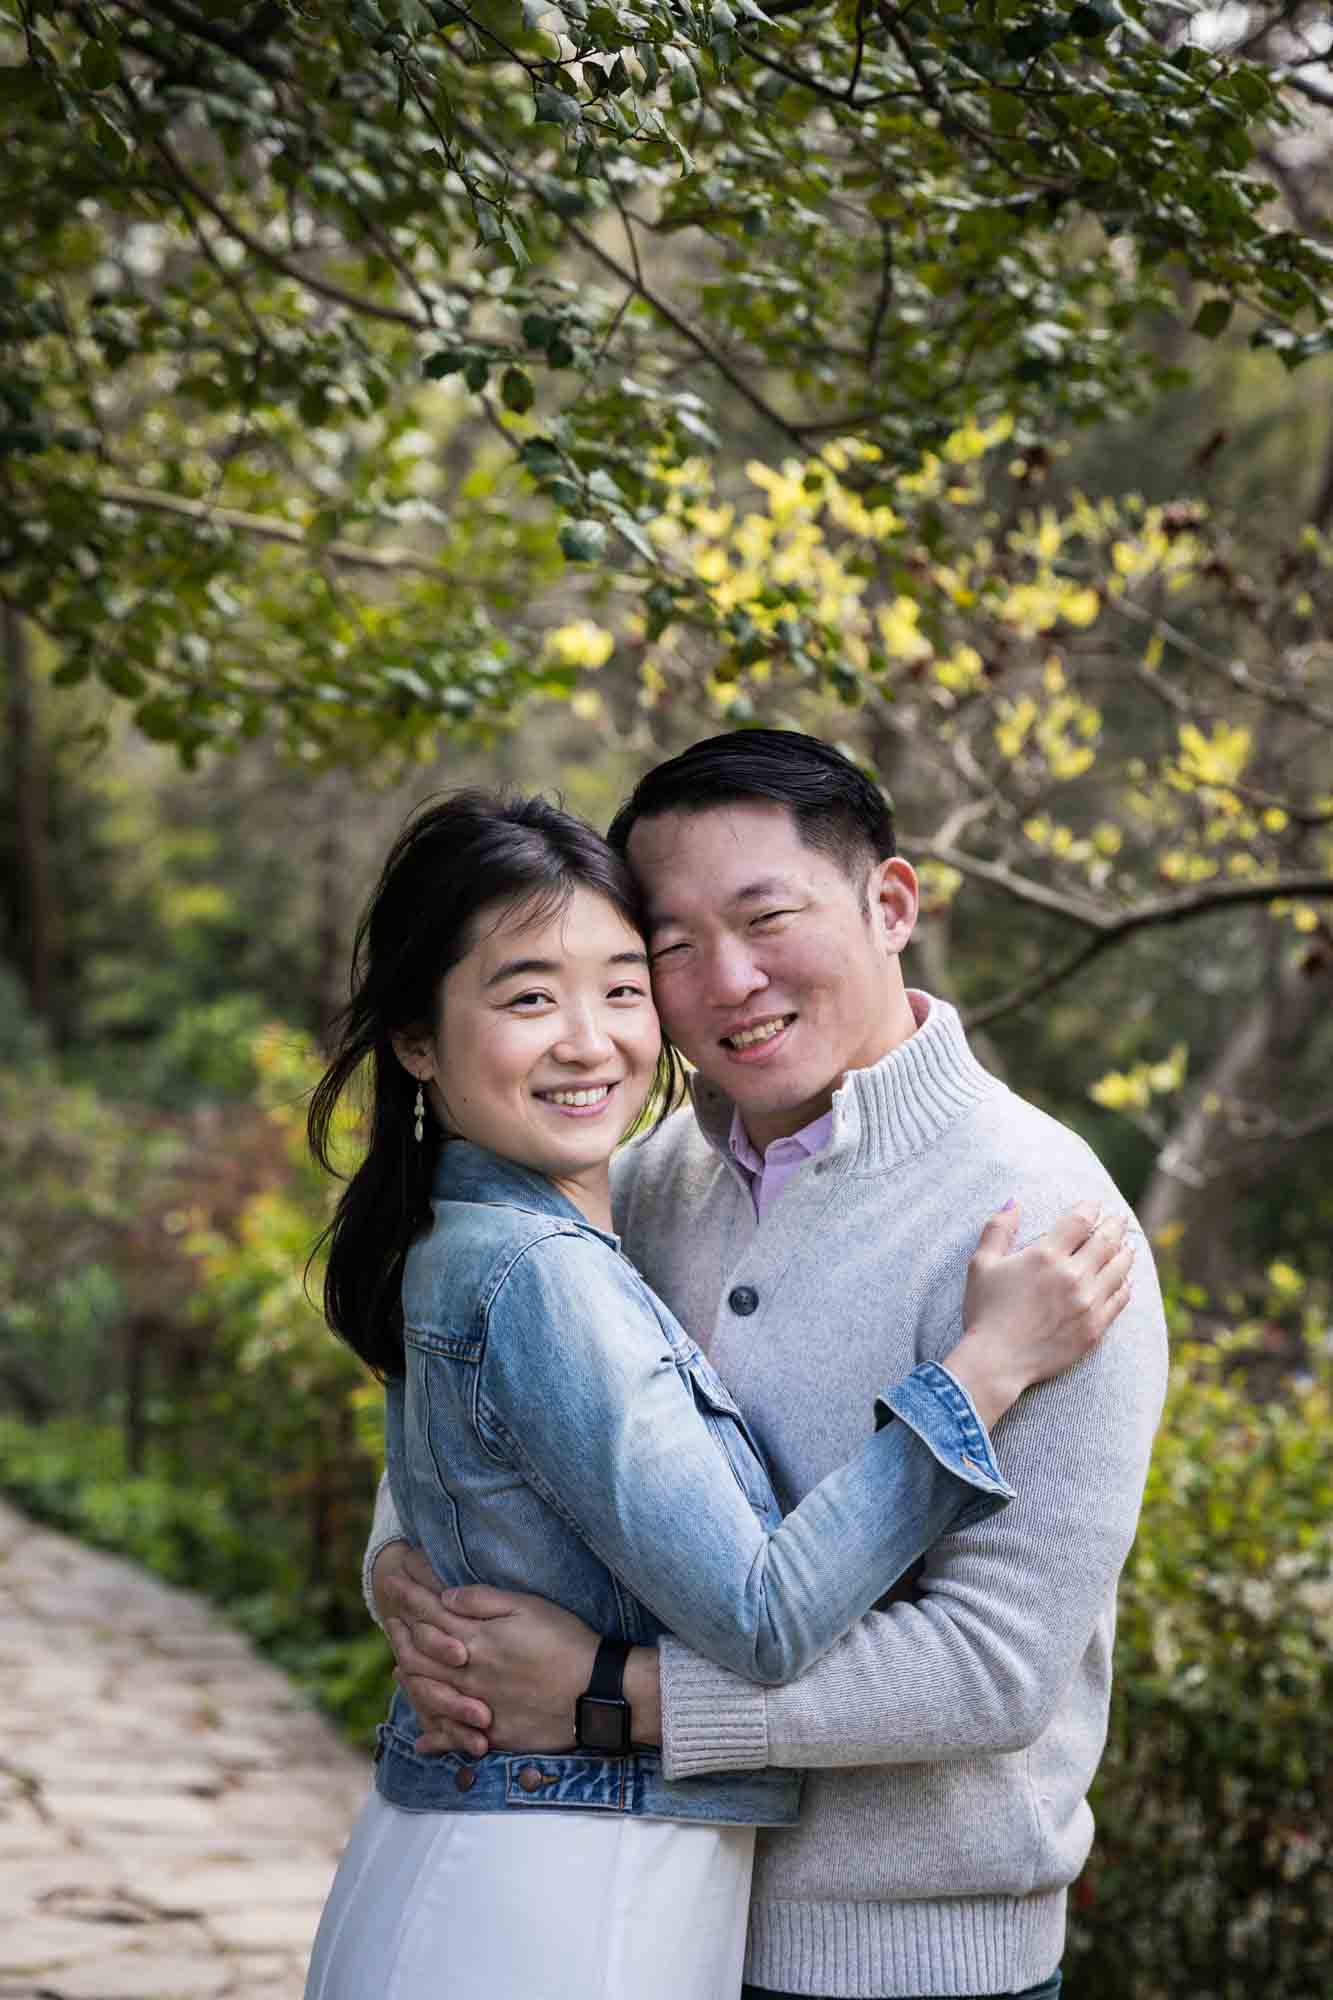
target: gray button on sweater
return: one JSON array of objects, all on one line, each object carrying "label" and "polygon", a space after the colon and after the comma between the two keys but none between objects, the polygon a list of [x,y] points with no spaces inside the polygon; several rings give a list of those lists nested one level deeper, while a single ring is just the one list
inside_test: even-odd
[{"label": "gray button on sweater", "polygon": [[[668,1640],[662,1647],[665,1763],[670,1777],[766,1763],[809,1767],[799,1827],[759,1834],[746,1978],[782,1992],[847,1996],[1008,1994],[1046,1978],[1063,1951],[1065,1892],[1084,1864],[1094,1832],[1085,1796],[1105,1740],[1117,1577],[1131,1543],[1166,1376],[1165,1325],[1151,1260],[1140,1246],[1132,1301],[1094,1358],[1024,1398],[996,1429],[998,1461],[1019,1496],[1002,1514],[939,1543],[927,1559],[918,1597],[871,1614],[799,1681],[784,1689],[754,1687]],[[1011,1194],[1021,1201],[1024,1240],[1084,1197],[1124,1208],[1100,1163],[1080,1139],[1010,1091],[973,1058],[954,1009],[936,1000],[913,1037],[872,1068],[851,1073],[837,1095],[828,1148],[797,1173],[761,1225],[727,1147],[731,1104],[697,1078],[694,1104],[615,1162],[616,1222],[627,1252],[706,1350],[753,1423],[787,1507],[845,1459],[867,1432],[877,1387],[956,1343],[967,1264],[985,1221]],[[737,1314],[738,1288],[756,1303]]]}]

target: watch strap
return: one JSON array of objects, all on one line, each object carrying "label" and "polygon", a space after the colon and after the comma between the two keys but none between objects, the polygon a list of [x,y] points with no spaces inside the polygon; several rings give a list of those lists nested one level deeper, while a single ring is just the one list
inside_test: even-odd
[{"label": "watch strap", "polygon": [[603,1637],[599,1644],[588,1685],[585,1691],[587,1695],[602,1700],[624,1700],[623,1683],[625,1666],[633,1643],[624,1639]]}]

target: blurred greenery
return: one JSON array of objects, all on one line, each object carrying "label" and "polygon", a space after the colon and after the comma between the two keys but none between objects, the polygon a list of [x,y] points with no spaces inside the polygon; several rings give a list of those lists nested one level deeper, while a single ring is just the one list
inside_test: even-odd
[{"label": "blurred greenery", "polygon": [[[1333,1696],[1333,1379],[1326,1304],[1304,1306],[1306,1365],[1278,1382],[1266,1360],[1264,1325],[1249,1324],[1204,1344],[1190,1338],[1192,1314],[1177,1294],[1173,1302],[1174,1364],[1168,1401],[1151,1470],[1138,1539],[1122,1581],[1111,1728],[1092,1800],[1098,1830],[1093,1855],[1075,1891],[1068,1973],[1071,1985],[1106,2000],[1167,2000],[1176,1995],[1242,2000],[1259,1991],[1326,1997],[1333,1988],[1333,1748],[1327,1723]],[[1283,1272],[1288,1304],[1303,1293],[1297,1273]]]},{"label": "blurred greenery", "polygon": [[16,128],[0,242],[0,599],[0,1485],[37,1513],[212,1595],[364,1742],[388,1692],[388,1656],[359,1599],[359,1559],[380,1459],[380,1394],[326,1331],[302,1278],[331,1197],[302,1154],[302,1102],[342,997],[356,912],[408,807],[464,782],[550,789],[599,825],[645,768],[717,727],[776,722],[837,740],[888,788],[925,892],[908,977],[962,1005],[984,1061],[1092,1143],[1141,1214],[1168,1281],[1176,1364],[1137,1546],[1126,1573],[1096,1849],[1075,1895],[1070,1980],[1100,2000],[1333,2000],[1329,1295],[1333,1272],[1333,381],[1326,286],[1333,232],[1325,8],[1214,9],[1194,0],[797,8],[456,6],[261,7],[244,33],[219,7],[0,4],[0,94]]}]

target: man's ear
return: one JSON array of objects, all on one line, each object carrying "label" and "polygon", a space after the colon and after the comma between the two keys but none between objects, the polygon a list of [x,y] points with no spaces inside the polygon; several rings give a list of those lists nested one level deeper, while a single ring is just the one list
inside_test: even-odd
[{"label": "man's ear", "polygon": [[919,914],[919,885],[914,869],[901,856],[892,856],[880,861],[872,871],[867,886],[872,920],[878,923],[887,946],[894,955],[900,954],[910,941]]},{"label": "man's ear", "polygon": [[392,1042],[395,1054],[399,1062],[414,1079],[423,1084],[433,1081],[435,1076],[435,1059],[433,1049],[428,1039],[406,1035],[393,1035]]}]

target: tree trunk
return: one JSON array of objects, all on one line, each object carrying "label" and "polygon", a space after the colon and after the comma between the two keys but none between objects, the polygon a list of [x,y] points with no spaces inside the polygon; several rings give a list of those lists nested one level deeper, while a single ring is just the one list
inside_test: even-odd
[{"label": "tree trunk", "polygon": [[10,605],[0,605],[0,639],[6,672],[15,856],[14,913],[16,956],[33,1014],[54,1033],[58,1030],[55,969],[56,919],[52,893],[46,776],[42,748],[37,734],[27,633],[17,612]]},{"label": "tree trunk", "polygon": [[1178,1227],[1173,1249],[1186,1273],[1217,1295],[1242,1274],[1248,1262],[1227,1218],[1237,1210],[1234,1198],[1268,1171],[1275,1150],[1284,1143],[1279,1133],[1265,1143],[1263,1123],[1283,1101],[1283,1083],[1293,1075],[1309,1034],[1328,1011],[1333,980],[1333,959],[1327,954],[1295,955],[1277,946],[1270,979],[1235,1024],[1207,1072],[1187,1095],[1177,1124],[1159,1155],[1139,1211],[1149,1240]]},{"label": "tree trunk", "polygon": [[314,1030],[323,1046],[328,1046],[331,1028],[346,999],[346,974],[342,925],[346,863],[334,796],[330,791],[315,853],[316,923],[316,960],[311,1012]]}]

